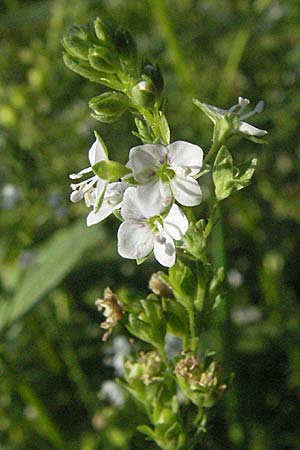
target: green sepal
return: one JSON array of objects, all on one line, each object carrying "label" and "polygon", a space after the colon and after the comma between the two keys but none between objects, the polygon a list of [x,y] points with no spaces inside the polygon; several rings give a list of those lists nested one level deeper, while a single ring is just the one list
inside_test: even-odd
[{"label": "green sepal", "polygon": [[212,124],[216,124],[218,118],[216,114],[213,114],[209,108],[207,108],[206,104],[199,101],[198,99],[194,98],[192,100],[195,105],[214,123]]},{"label": "green sepal", "polygon": [[130,169],[119,163],[115,161],[106,160],[102,160],[93,165],[92,168],[95,174],[100,178],[109,182],[113,182],[118,180],[128,173],[131,173],[131,169]]},{"label": "green sepal", "polygon": [[136,44],[130,32],[123,27],[119,27],[115,33],[114,39],[115,45],[119,55],[122,64],[124,68],[135,71],[137,67],[137,49]]},{"label": "green sepal", "polygon": [[101,207],[102,205],[106,190],[106,189],[108,185],[108,181],[106,184],[105,182],[104,188],[103,188],[101,193],[97,199],[97,202],[95,206],[95,213],[97,213]]},{"label": "green sepal", "polygon": [[86,61],[88,60],[88,55],[89,47],[94,43],[95,37],[88,26],[86,27],[79,27],[74,25],[70,27],[66,35],[64,35],[61,42],[66,51],[72,56]]},{"label": "green sepal", "polygon": [[101,43],[103,45],[109,46],[113,45],[113,32],[111,28],[98,17],[94,21],[94,27],[96,35],[98,39]]},{"label": "green sepal", "polygon": [[138,133],[133,131],[132,133],[140,139],[144,144],[153,142],[153,136],[150,129],[148,127],[146,123],[142,120],[135,118],[135,123],[138,130]]},{"label": "green sepal", "polygon": [[170,130],[168,122],[163,112],[161,111],[159,111],[159,127],[162,139],[164,145],[169,145],[170,143]]},{"label": "green sepal", "polygon": [[105,143],[104,142],[104,141],[99,133],[95,130],[94,129],[94,134],[96,138],[100,143],[102,147],[106,157],[108,160],[108,150]]},{"label": "green sepal", "polygon": [[154,440],[156,439],[156,435],[155,431],[148,426],[146,425],[139,425],[138,427],[137,425],[137,430],[141,433],[146,435],[147,436],[152,440]]},{"label": "green sepal", "polygon": [[120,67],[119,62],[115,55],[109,48],[105,47],[97,46],[92,47],[94,48],[89,48],[88,55],[88,59],[92,68],[98,71],[106,73],[116,73]]},{"label": "green sepal", "polygon": [[143,264],[148,258],[148,256],[145,257],[136,259],[136,263],[138,266]]},{"label": "green sepal", "polygon": [[65,64],[69,69],[78,74],[88,79],[93,82],[102,83],[100,84],[105,84],[106,80],[109,84],[109,80],[105,79],[105,73],[101,74],[93,69],[88,65],[87,64],[83,64],[80,60],[73,57],[66,53],[63,54],[63,59]]},{"label": "green sepal", "polygon": [[120,209],[116,209],[112,211],[114,212],[113,213],[116,218],[121,222],[125,221],[124,220],[121,215],[121,213]]}]

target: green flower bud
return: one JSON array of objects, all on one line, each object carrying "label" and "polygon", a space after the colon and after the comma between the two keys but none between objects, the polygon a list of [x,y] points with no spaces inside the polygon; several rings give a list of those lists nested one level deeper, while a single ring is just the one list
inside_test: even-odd
[{"label": "green flower bud", "polygon": [[102,122],[110,123],[115,121],[127,110],[128,106],[128,101],[127,97],[123,94],[116,92],[107,92],[93,98],[89,101],[89,105],[91,109],[95,112],[94,118]]},{"label": "green flower bud", "polygon": [[97,37],[103,44],[110,45],[113,43],[113,34],[109,27],[98,17],[94,22],[94,26],[96,35]]},{"label": "green flower bud", "polygon": [[144,74],[149,78],[151,79],[155,87],[158,94],[161,94],[164,88],[164,80],[160,70],[159,66],[154,67],[150,64],[148,64],[144,66],[143,70],[143,74]]},{"label": "green flower bud", "polygon": [[156,100],[156,91],[154,86],[151,80],[147,80],[143,80],[133,87],[131,93],[133,102],[140,106],[147,108],[152,108]]},{"label": "green flower bud", "polygon": [[63,37],[62,42],[63,45],[66,50],[71,56],[76,57],[85,61],[89,60],[88,59],[88,53],[91,42],[86,31],[82,28],[74,26],[69,30],[69,33]]},{"label": "green flower bud", "polygon": [[87,63],[71,56],[66,53],[63,56],[63,58],[64,62],[69,69],[82,76],[94,82],[100,82],[105,85],[105,81],[110,81],[104,79],[105,74],[101,74],[97,71],[87,65]]},{"label": "green flower bud", "polygon": [[88,59],[92,68],[99,71],[111,73],[115,73],[119,67],[118,61],[113,51],[105,47],[96,46],[98,47],[89,48]]},{"label": "green flower bud", "polygon": [[126,68],[130,70],[136,69],[137,65],[137,49],[136,44],[130,32],[120,26],[115,33],[115,43],[122,65]]}]

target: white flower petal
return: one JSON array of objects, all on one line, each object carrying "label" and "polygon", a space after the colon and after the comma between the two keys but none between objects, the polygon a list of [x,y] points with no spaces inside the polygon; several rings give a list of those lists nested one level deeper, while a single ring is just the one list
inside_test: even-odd
[{"label": "white flower petal", "polygon": [[102,221],[110,215],[116,207],[109,205],[105,204],[104,203],[96,213],[94,209],[88,214],[86,222],[88,227],[89,226],[90,226],[98,223]]},{"label": "white flower petal", "polygon": [[96,139],[93,144],[89,150],[89,155],[88,155],[91,166],[95,165],[98,162],[103,160],[107,160],[107,157],[104,149],[102,145],[99,141],[100,140]]},{"label": "white flower petal", "polygon": [[263,136],[267,134],[268,133],[266,130],[260,129],[251,125],[246,122],[241,121],[238,127],[239,132],[250,136]]},{"label": "white flower petal", "polygon": [[173,239],[162,229],[156,233],[154,243],[154,255],[157,261],[162,265],[166,267],[171,267],[175,264],[176,254],[175,245]]},{"label": "white flower petal", "polygon": [[121,211],[121,216],[122,216],[124,220],[132,220],[136,221],[145,219],[145,217],[140,207],[140,206],[137,193],[137,188],[133,187],[129,187],[125,192],[124,194],[122,206]]},{"label": "white flower petal", "polygon": [[155,177],[156,171],[160,166],[164,162],[167,151],[165,147],[161,145],[157,144],[147,144],[138,146],[131,149],[129,153],[129,163],[132,169],[133,175],[138,183],[145,184],[149,182]]},{"label": "white flower petal", "polygon": [[197,181],[190,177],[182,177],[175,175],[170,182],[171,189],[176,200],[181,204],[185,206],[195,206],[201,203],[202,198],[202,194],[201,189]]},{"label": "white flower petal", "polygon": [[197,174],[200,170],[202,166],[203,160],[203,150],[199,146],[183,141],[177,141],[168,146],[168,161],[171,167],[173,166],[177,166],[190,169],[189,175],[193,176]]},{"label": "white flower petal", "polygon": [[153,232],[146,223],[140,222],[124,221],[120,226],[118,230],[118,251],[121,256],[125,258],[134,259],[138,259],[143,258],[149,255],[153,249],[154,236]]},{"label": "white flower petal", "polygon": [[178,205],[174,204],[171,208],[168,214],[163,222],[163,226],[165,230],[173,239],[178,240],[182,239],[186,232],[188,228],[188,219]]},{"label": "white flower petal", "polygon": [[153,182],[146,185],[139,186],[135,189],[137,189],[137,194],[140,207],[145,217],[150,217],[158,215],[166,209],[166,205],[167,199],[162,196],[161,191],[161,180],[158,179],[153,181]]},{"label": "white flower petal", "polygon": [[69,175],[69,178],[72,179],[79,179],[83,176],[82,175],[92,172],[92,168],[90,167],[83,169],[77,173],[73,173]]}]

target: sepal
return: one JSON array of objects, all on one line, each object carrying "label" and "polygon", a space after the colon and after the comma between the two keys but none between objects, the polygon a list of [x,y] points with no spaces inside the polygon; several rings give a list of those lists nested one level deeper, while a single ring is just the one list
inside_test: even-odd
[{"label": "sepal", "polygon": [[100,178],[109,182],[112,182],[117,181],[125,175],[131,173],[131,170],[123,165],[115,161],[106,160],[102,160],[93,165],[92,168],[95,174]]}]

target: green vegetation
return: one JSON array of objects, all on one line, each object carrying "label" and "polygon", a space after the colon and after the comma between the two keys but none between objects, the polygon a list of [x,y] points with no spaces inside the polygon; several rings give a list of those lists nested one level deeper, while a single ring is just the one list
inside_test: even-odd
[{"label": "green vegetation", "polygon": [[[102,343],[101,317],[94,304],[108,285],[121,297],[144,297],[150,292],[145,288],[157,264],[148,260],[141,266],[118,256],[115,243],[116,222],[112,219],[90,228],[85,227],[86,207],[69,203],[69,174],[86,166],[86,153],[94,139],[93,130],[97,128],[108,147],[111,159],[126,162],[128,149],[140,141],[129,131],[134,129],[134,117],[126,111],[120,120],[107,126],[91,117],[88,101],[104,92],[102,86],[84,79],[67,69],[63,64],[61,38],[71,24],[85,25],[99,15],[114,26],[121,24],[134,34],[140,51],[161,67],[166,84],[167,101],[165,108],[173,134],[170,140],[183,139],[201,145],[207,152],[210,146],[211,124],[190,99],[195,97],[206,103],[226,108],[235,103],[238,96],[248,97],[254,104],[263,98],[266,105],[263,114],[256,116],[253,123],[269,131],[267,145],[255,146],[250,142],[237,140],[233,152],[235,161],[257,158],[256,172],[249,188],[234,193],[222,206],[222,218],[214,231],[211,251],[216,267],[225,265],[228,281],[227,302],[220,305],[214,318],[207,317],[209,325],[203,348],[218,348],[218,358],[235,376],[229,391],[212,411],[201,450],[296,450],[300,440],[300,307],[299,302],[300,146],[298,129],[300,116],[300,53],[299,30],[300,5],[295,0],[153,0],[128,2],[117,0],[48,0],[37,1],[3,0],[0,16],[0,154],[1,161],[0,218],[0,450],[149,450],[157,448],[135,430],[147,421],[138,407],[124,392],[124,403],[119,397],[109,398],[107,381],[117,376],[122,354],[128,347],[120,337],[128,338],[125,327],[120,323],[106,344]],[[208,200],[199,205],[199,216],[207,214]],[[137,339],[131,346],[138,351],[140,345]]]}]

